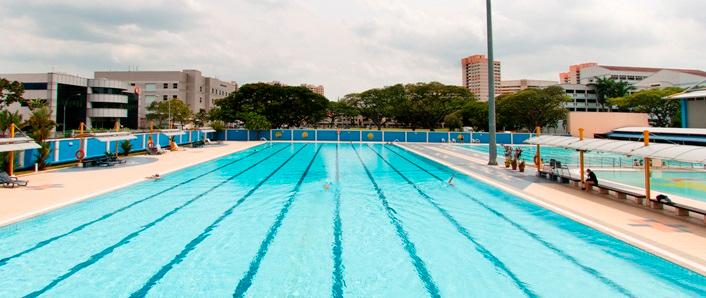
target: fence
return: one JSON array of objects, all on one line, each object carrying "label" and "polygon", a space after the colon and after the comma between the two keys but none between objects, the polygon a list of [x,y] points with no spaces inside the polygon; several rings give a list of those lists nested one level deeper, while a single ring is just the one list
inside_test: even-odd
[{"label": "fence", "polygon": [[[443,143],[452,142],[469,144],[470,143],[488,143],[488,133],[456,132],[423,132],[401,131],[353,130],[322,130],[306,129],[300,130],[280,129],[257,131],[230,129],[217,134],[219,139],[229,141],[255,141],[264,139],[268,141],[310,141],[333,142],[401,142],[430,143]],[[49,139],[51,154],[46,163],[52,165],[69,163],[78,161],[75,156],[81,143],[78,138]],[[93,138],[86,138],[84,144],[85,158],[99,157],[106,153],[114,153],[116,146],[116,142],[103,142]],[[497,133],[497,140],[498,144],[521,144],[533,135],[528,133]],[[36,161],[37,150],[24,150],[17,154],[18,169],[32,168]],[[197,131],[184,131],[184,133],[174,137],[176,143],[181,145],[204,139],[204,133]],[[149,133],[136,133],[136,139],[130,140],[132,147],[131,152],[137,152],[146,150]],[[163,147],[168,147],[170,137],[160,133],[152,133],[153,141]],[[214,139],[215,133],[208,133],[208,137]],[[118,145],[118,152],[123,153],[122,147]]]}]

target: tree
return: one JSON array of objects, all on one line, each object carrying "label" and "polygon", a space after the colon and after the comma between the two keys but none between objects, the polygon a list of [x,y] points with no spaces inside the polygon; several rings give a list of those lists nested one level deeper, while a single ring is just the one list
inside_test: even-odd
[{"label": "tree", "polygon": [[473,127],[477,131],[488,131],[488,107],[487,102],[472,101],[467,103],[461,108],[460,113],[463,123],[467,126]]},{"label": "tree", "polygon": [[507,128],[524,128],[531,131],[536,127],[554,127],[558,124],[559,120],[565,120],[569,111],[563,105],[571,99],[565,93],[564,89],[558,86],[552,86],[544,89],[526,89],[513,94],[503,96],[498,99],[498,110],[499,118]]},{"label": "tree", "polygon": [[456,86],[446,85],[436,82],[429,83],[419,83],[406,85],[404,94],[405,104],[397,105],[405,110],[398,108],[395,116],[399,119],[407,119],[406,121],[412,128],[421,127],[433,130],[438,127],[440,123],[446,116],[459,110],[465,105],[476,100],[473,95],[467,88]]},{"label": "tree", "polygon": [[204,109],[200,109],[199,112],[194,115],[194,125],[197,127],[203,127],[207,122],[209,118],[209,114]]},{"label": "tree", "polygon": [[344,96],[343,100],[352,104],[362,117],[370,120],[377,128],[379,130],[393,117],[395,104],[400,103],[404,98],[404,87],[398,84],[390,87],[373,89],[368,90],[361,93],[355,93]]},{"label": "tree", "polygon": [[359,114],[357,110],[352,103],[349,102],[344,99],[337,101],[330,101],[328,105],[327,112],[327,116],[330,120],[329,124],[329,128],[332,128],[335,123],[336,123],[338,119],[342,119],[344,117],[354,117]]},{"label": "tree", "polygon": [[239,120],[247,122],[242,116],[252,116],[250,112],[263,116],[273,127],[315,125],[326,116],[328,101],[325,97],[312,91],[305,87],[284,86],[261,83],[244,85],[235,92],[224,98],[216,101],[217,108],[211,114],[212,118],[232,123]]},{"label": "tree", "polygon": [[50,155],[51,152],[49,143],[46,141],[49,137],[56,124],[52,119],[51,111],[48,107],[44,106],[32,110],[32,114],[24,126],[30,133],[30,137],[34,139],[41,147],[38,149],[37,158],[37,162],[39,170],[43,170],[47,165],[46,161]]},{"label": "tree", "polygon": [[259,139],[261,130],[268,130],[272,128],[272,124],[263,116],[259,114],[252,112],[241,113],[243,114],[239,115],[240,120],[241,118],[245,123],[244,127],[248,130],[256,130],[256,138]]},{"label": "tree", "polygon": [[9,129],[11,124],[15,124],[16,127],[20,127],[22,120],[22,115],[17,111],[13,113],[3,109],[0,113],[0,137],[5,137],[6,133]]},{"label": "tree", "polygon": [[668,87],[666,88],[649,89],[640,91],[624,97],[614,98],[609,100],[610,104],[626,109],[649,114],[650,118],[654,120],[656,126],[661,127],[667,127],[673,124],[673,120],[678,117],[680,109],[680,102],[676,100],[666,99],[669,96],[683,91],[683,89],[676,87]]},{"label": "tree", "polygon": [[460,111],[447,115],[444,119],[444,123],[447,128],[451,131],[459,130],[462,128],[463,124],[462,118],[460,114],[462,113]]},{"label": "tree", "polygon": [[629,82],[625,81],[615,81],[614,79],[607,77],[599,78],[595,84],[596,94],[597,98],[597,102],[604,108],[609,99],[614,98],[623,97],[629,94],[630,91],[634,88]]},{"label": "tree", "polygon": [[171,99],[166,101],[156,101],[151,103],[147,108],[148,113],[145,117],[149,120],[156,120],[159,128],[164,128],[169,125],[169,120],[177,122],[182,126],[191,119],[192,114],[188,106],[182,101],[178,99]]},{"label": "tree", "polygon": [[0,108],[7,106],[15,102],[20,102],[24,100],[23,98],[24,88],[23,84],[17,81],[10,81],[4,78],[0,78]]}]

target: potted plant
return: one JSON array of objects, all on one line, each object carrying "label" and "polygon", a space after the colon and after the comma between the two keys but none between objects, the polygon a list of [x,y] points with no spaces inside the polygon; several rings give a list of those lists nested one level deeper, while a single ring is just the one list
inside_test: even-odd
[{"label": "potted plant", "polygon": [[525,168],[526,165],[524,160],[521,160],[518,166],[520,172],[524,172]]},{"label": "potted plant", "polygon": [[512,170],[517,170],[517,168],[518,164],[516,159],[512,159],[511,166],[512,166]]},{"label": "potted plant", "polygon": [[511,164],[511,159],[506,157],[504,161],[504,164],[506,168],[510,168]]},{"label": "potted plant", "polygon": [[508,168],[511,166],[512,160],[512,148],[509,146],[505,145],[503,146],[504,150],[504,158],[505,162],[504,163],[506,168]]}]

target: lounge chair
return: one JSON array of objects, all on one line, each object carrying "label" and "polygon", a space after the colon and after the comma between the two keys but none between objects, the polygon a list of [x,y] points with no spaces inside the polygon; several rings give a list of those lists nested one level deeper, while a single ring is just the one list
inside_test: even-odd
[{"label": "lounge chair", "polygon": [[28,182],[28,181],[24,180],[20,180],[16,177],[9,176],[8,174],[4,172],[0,172],[0,184],[1,184],[5,187],[26,186],[27,186]]}]

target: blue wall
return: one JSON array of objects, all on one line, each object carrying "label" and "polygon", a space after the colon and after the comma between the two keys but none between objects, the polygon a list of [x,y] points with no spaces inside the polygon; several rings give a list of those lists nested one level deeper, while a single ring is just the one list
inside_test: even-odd
[{"label": "blue wall", "polygon": [[[338,141],[340,136],[340,142],[392,142],[396,140],[400,142],[428,142],[433,143],[450,142],[448,132],[418,132],[363,130],[344,130],[340,131],[334,130],[315,130],[311,129],[301,130],[278,129],[271,132],[267,130],[260,131],[259,138],[256,131],[251,131],[240,129],[230,129],[224,132],[219,133],[219,139],[223,140],[227,136],[227,141],[254,141],[264,138],[269,140],[271,135],[275,141],[288,141],[292,140],[299,141]],[[47,161],[50,164],[68,163],[76,161],[75,155],[80,146],[80,139],[63,139],[58,142],[50,139],[49,143],[52,151]],[[488,143],[488,133],[451,132],[450,137],[458,143],[470,143],[472,138],[475,142]],[[497,133],[497,144],[521,144],[533,135],[529,133]],[[87,146],[86,158],[103,156],[106,151],[106,143],[93,138],[86,138]],[[199,131],[189,131],[174,137],[176,142],[181,145],[189,143],[189,134],[192,142],[203,140],[205,136],[213,140],[216,133],[205,134]],[[144,151],[150,134],[135,134],[136,139],[130,140],[133,152]],[[36,150],[25,150],[23,163],[25,168],[32,168],[36,160]],[[154,141],[159,143],[161,147],[165,148],[169,146],[169,136],[155,132],[152,136]],[[113,152],[115,148],[115,142],[111,142],[108,151]],[[57,142],[59,148],[58,160],[55,160],[55,153]],[[120,154],[123,148],[118,146]]]}]

